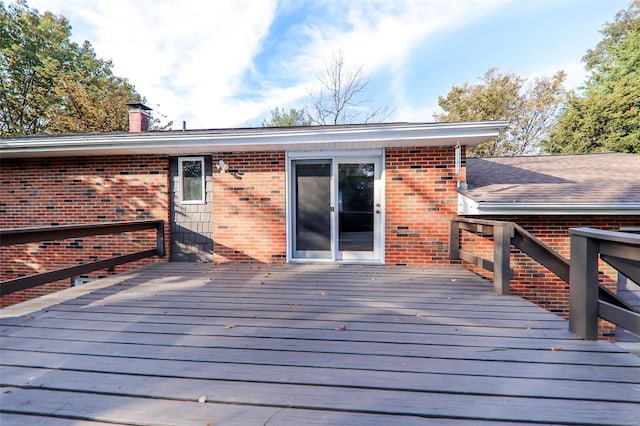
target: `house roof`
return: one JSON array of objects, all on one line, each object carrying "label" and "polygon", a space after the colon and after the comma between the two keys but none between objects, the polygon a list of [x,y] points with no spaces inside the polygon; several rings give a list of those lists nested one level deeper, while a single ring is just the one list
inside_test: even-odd
[{"label": "house roof", "polygon": [[43,135],[0,139],[0,158],[13,158],[145,154],[178,155],[246,151],[323,150],[380,148],[414,146],[476,145],[498,135],[499,130],[506,126],[506,122],[498,121],[463,123],[394,123],[328,126],[314,126],[275,128],[222,129],[179,131],[163,131],[132,133],[110,133]]},{"label": "house roof", "polygon": [[467,188],[460,190],[460,213],[469,215],[560,214],[633,214],[640,215],[640,156],[631,154],[614,153],[490,158],[467,158]]}]

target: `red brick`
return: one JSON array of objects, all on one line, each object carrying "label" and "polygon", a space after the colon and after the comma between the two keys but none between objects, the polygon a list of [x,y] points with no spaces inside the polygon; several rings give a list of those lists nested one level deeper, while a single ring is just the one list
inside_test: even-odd
[{"label": "red brick", "polygon": [[[168,158],[159,156],[121,156],[117,157],[90,157],[43,159],[16,159],[0,162],[0,227],[9,228],[60,225],[154,219],[164,219],[167,223],[165,230],[168,234],[168,197],[169,190],[168,169]],[[33,243],[0,248],[0,281],[110,257],[115,253],[125,254],[155,246],[155,236],[153,231],[141,231],[122,235],[85,237],[53,242]],[[71,279],[14,293],[0,298],[0,307],[71,286]],[[100,277],[164,259],[147,259],[116,267],[114,271],[96,271],[87,277]]]}]

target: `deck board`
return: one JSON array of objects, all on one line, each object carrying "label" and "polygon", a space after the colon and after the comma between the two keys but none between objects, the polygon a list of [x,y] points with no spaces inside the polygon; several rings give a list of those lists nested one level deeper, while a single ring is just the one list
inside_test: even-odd
[{"label": "deck board", "polygon": [[[384,313],[380,312],[367,315],[358,314],[347,312],[333,312],[328,309],[323,311],[305,312],[293,309],[287,310],[281,310],[276,308],[272,310],[250,311],[239,308],[231,310],[211,310],[204,312],[186,307],[157,308],[106,306],[91,306],[91,312],[113,314],[116,318],[131,314],[141,314],[148,317],[156,315],[179,316],[187,317],[202,316],[235,319],[275,319],[299,321],[313,320],[346,322],[359,321],[366,321],[372,323],[423,324],[465,326],[527,328],[564,330],[567,326],[564,320],[558,318],[540,317],[528,318],[523,315],[512,315],[508,316],[495,313],[486,316],[462,311],[453,315],[445,315],[439,312],[405,313]],[[60,307],[51,307],[50,311],[73,313],[87,310],[86,309],[66,306]]]},{"label": "deck board", "polygon": [[283,339],[318,341],[355,342],[367,342],[380,346],[390,344],[403,344],[405,349],[420,349],[422,345],[480,347],[490,348],[529,349],[548,350],[554,346],[567,350],[591,352],[625,352],[619,348],[612,348],[603,342],[596,344],[576,339],[564,338],[537,338],[529,332],[526,337],[487,336],[468,333],[463,341],[459,336],[440,332],[436,329],[395,332],[387,331],[383,329],[362,331],[353,329],[349,323],[348,333],[336,333],[342,325],[338,322],[324,324],[323,328],[314,329],[313,334],[301,339],[300,330],[292,327],[277,327],[263,328],[234,324],[232,330],[229,323],[216,325],[200,326],[173,324],[136,324],[117,322],[76,321],[72,323],[68,321],[48,320],[46,325],[27,329],[16,325],[4,324],[0,331],[0,335],[19,337],[35,337],[46,338],[50,337],[52,330],[56,330],[56,339],[94,341],[156,343],[172,344],[176,335],[182,338],[181,343],[198,346],[211,345],[214,337],[216,346],[230,345],[235,346],[243,342],[243,347],[251,345],[263,347],[271,342],[291,343]]},{"label": "deck board", "polygon": [[357,425],[422,424],[640,424],[640,359],[607,342],[584,342],[568,331],[566,321],[518,297],[494,295],[491,283],[461,268],[388,268],[379,266],[325,265],[205,265],[172,263],[152,265],[90,285],[84,291],[72,290],[68,299],[36,311],[4,309],[0,323],[0,424],[7,425],[88,423],[204,425],[211,424]]}]

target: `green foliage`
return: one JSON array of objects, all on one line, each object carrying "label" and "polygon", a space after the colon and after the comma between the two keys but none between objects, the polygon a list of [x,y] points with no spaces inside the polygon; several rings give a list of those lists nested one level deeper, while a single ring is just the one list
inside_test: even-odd
[{"label": "green foliage", "polygon": [[111,62],[97,58],[89,42],[78,45],[70,40],[71,28],[66,18],[47,12],[41,14],[36,10],[29,8],[25,0],[21,0],[6,7],[0,1],[0,134],[4,136],[44,133],[123,131],[128,128],[128,115],[126,103],[140,101],[140,96],[127,80],[113,75]]},{"label": "green foliage", "polygon": [[566,109],[560,118],[555,130],[543,145],[546,150],[553,153],[596,152],[606,152],[610,151],[640,154],[640,0],[635,0],[629,8],[618,13],[614,22],[609,24],[601,31],[603,38],[594,49],[589,50],[583,59],[586,68],[590,73],[582,93],[572,93]]},{"label": "green foliage", "polygon": [[288,113],[276,107],[276,108],[271,111],[271,118],[268,120],[264,120],[262,124],[263,127],[281,127],[302,126],[306,126],[311,124],[307,117],[304,109],[299,110],[292,108]]},{"label": "green foliage", "polygon": [[467,150],[468,155],[481,157],[498,156],[510,156],[534,153],[540,151],[540,142],[546,138],[550,128],[554,125],[565,98],[565,94],[562,85],[566,75],[561,71],[549,78],[535,79],[531,82],[515,74],[501,74],[496,68],[491,68],[483,76],[480,83],[473,85],[466,83],[461,86],[453,86],[445,97],[439,96],[438,103],[445,113],[433,115],[436,120],[444,122],[458,122],[488,120],[502,120],[508,122],[507,128],[496,138]]}]

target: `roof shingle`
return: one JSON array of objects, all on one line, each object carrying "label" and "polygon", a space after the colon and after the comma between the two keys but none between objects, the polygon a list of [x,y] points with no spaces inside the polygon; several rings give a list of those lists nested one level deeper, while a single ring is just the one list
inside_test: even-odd
[{"label": "roof shingle", "polygon": [[477,202],[534,203],[611,203],[640,202],[640,156],[620,153],[601,153],[569,155],[489,158],[467,158],[467,189],[459,192]]}]

